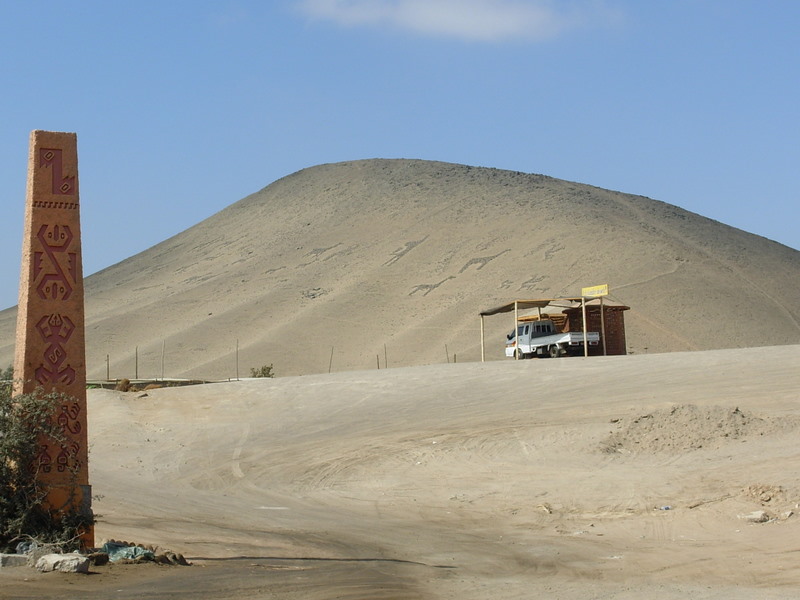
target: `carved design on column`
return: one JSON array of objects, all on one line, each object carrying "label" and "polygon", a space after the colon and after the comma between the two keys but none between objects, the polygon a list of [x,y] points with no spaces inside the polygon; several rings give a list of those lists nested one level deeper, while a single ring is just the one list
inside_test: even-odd
[{"label": "carved design on column", "polygon": [[52,470],[52,459],[48,451],[49,447],[48,444],[40,444],[40,452],[33,465],[31,465],[31,469],[34,473],[38,470],[44,473],[50,473]]},{"label": "carved design on column", "polygon": [[56,195],[75,195],[76,191],[75,186],[75,176],[63,176],[62,149],[41,148],[39,167],[52,167],[52,193]]},{"label": "carved design on column", "polygon": [[[33,275],[37,293],[41,299],[68,300],[72,293],[73,289],[72,285],[77,281],[78,259],[78,253],[69,251],[74,238],[70,227],[66,225],[45,225],[41,226],[37,234],[37,238],[41,245],[43,251],[35,251],[33,255]],[[48,259],[49,265],[44,264],[44,257]],[[64,257],[61,261],[58,257]]]},{"label": "carved design on column", "polygon": [[45,315],[38,321],[36,328],[47,345],[43,355],[44,362],[35,369],[35,380],[42,385],[63,383],[70,384],[75,381],[76,374],[74,369],[68,364],[64,366],[63,364],[67,358],[67,351],[65,347],[75,328],[72,320],[68,317],[57,313],[50,315]]}]

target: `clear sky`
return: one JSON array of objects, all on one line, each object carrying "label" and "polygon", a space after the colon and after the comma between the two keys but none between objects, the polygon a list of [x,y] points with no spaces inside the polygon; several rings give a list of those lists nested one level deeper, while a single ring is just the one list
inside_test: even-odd
[{"label": "clear sky", "polygon": [[316,164],[367,158],[419,158],[537,173],[658,199],[798,249],[800,245],[800,2],[793,0],[157,0],[117,1],[0,0],[0,177],[4,181],[0,227],[0,308],[16,305],[24,206],[28,136],[33,129],[77,132],[85,275],[119,262],[183,230],[285,175]]}]

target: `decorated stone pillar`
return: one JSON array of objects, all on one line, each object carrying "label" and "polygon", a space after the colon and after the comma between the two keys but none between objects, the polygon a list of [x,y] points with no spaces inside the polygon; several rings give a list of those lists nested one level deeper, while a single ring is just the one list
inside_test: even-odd
[{"label": "decorated stone pillar", "polygon": [[[54,418],[63,432],[65,443],[46,438],[40,440],[39,456],[34,471],[47,493],[45,507],[57,516],[75,510],[91,516],[91,492],[88,475],[87,420],[83,282],[81,249],[77,149],[77,136],[73,133],[38,131],[32,131],[30,138],[27,188],[14,369],[16,384],[15,393],[29,393],[39,388],[46,392],[57,392],[67,399],[59,404]],[[94,534],[91,528],[81,535],[84,547],[94,546]]]}]

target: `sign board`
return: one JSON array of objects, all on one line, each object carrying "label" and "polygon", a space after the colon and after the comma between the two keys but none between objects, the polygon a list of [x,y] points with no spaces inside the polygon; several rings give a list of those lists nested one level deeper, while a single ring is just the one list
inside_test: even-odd
[{"label": "sign board", "polygon": [[596,297],[607,296],[609,293],[608,284],[604,284],[595,286],[582,288],[581,295],[583,297]]}]

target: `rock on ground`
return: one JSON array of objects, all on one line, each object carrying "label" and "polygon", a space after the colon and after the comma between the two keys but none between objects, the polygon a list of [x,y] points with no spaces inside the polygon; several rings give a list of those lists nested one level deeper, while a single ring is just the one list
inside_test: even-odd
[{"label": "rock on ground", "polygon": [[19,554],[0,554],[0,568],[7,567],[18,567],[27,565],[27,556]]},{"label": "rock on ground", "polygon": [[39,558],[35,565],[36,569],[42,572],[50,572],[55,571],[69,573],[88,573],[90,559],[84,556],[76,554],[48,554]]}]

